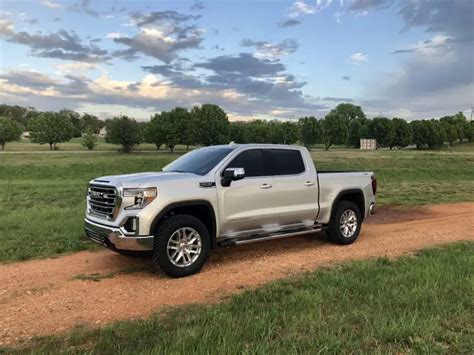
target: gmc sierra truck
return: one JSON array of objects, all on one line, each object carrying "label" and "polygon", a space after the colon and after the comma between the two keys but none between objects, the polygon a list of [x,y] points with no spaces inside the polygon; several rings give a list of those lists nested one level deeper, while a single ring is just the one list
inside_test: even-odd
[{"label": "gmc sierra truck", "polygon": [[374,212],[377,182],[373,172],[341,172],[317,171],[308,149],[298,146],[249,144],[245,145],[232,144],[201,148],[191,151],[164,167],[163,171],[101,177],[90,181],[88,189],[85,232],[91,240],[122,254],[145,252],[151,253],[153,265],[171,276],[182,277],[198,272],[206,261],[211,250],[219,246],[236,245],[325,231],[329,240],[339,244],[351,244],[357,239],[364,219]]}]

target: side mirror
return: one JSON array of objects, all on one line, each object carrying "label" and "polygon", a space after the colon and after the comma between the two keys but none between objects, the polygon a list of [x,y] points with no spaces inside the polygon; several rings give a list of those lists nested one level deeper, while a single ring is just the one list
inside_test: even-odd
[{"label": "side mirror", "polygon": [[221,184],[226,187],[230,186],[231,182],[243,179],[245,176],[245,172],[244,168],[228,168],[226,169],[225,169],[222,175]]}]

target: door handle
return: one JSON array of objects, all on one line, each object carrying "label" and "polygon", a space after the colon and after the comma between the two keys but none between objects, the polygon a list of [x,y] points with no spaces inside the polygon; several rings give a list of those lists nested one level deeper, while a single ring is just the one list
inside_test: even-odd
[{"label": "door handle", "polygon": [[316,183],[312,181],[311,181],[307,181],[303,184],[306,186],[312,186]]},{"label": "door handle", "polygon": [[267,183],[265,183],[261,185],[260,188],[263,189],[267,189],[272,188],[272,185]]}]

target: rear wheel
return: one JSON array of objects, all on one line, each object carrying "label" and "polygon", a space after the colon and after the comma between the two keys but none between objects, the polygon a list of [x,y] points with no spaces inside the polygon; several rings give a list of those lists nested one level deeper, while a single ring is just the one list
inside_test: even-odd
[{"label": "rear wheel", "polygon": [[338,201],[331,217],[331,220],[328,226],[326,233],[330,241],[338,244],[345,245],[353,243],[358,237],[360,232],[362,221],[362,215],[357,205],[349,201]]},{"label": "rear wheel", "polygon": [[200,270],[208,258],[210,247],[210,236],[206,227],[202,221],[193,216],[181,214],[171,216],[158,225],[155,237],[155,243],[153,253],[153,263],[156,268],[159,268],[169,275],[175,277],[181,277],[193,274]]}]

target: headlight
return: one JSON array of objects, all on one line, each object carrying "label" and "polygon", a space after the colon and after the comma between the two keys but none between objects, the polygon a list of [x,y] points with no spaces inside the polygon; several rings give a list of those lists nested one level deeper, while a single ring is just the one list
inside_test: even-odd
[{"label": "headlight", "polygon": [[153,188],[127,188],[123,190],[123,197],[133,197],[134,201],[133,205],[125,207],[125,209],[142,209],[153,201],[157,196],[157,190],[154,186]]}]

